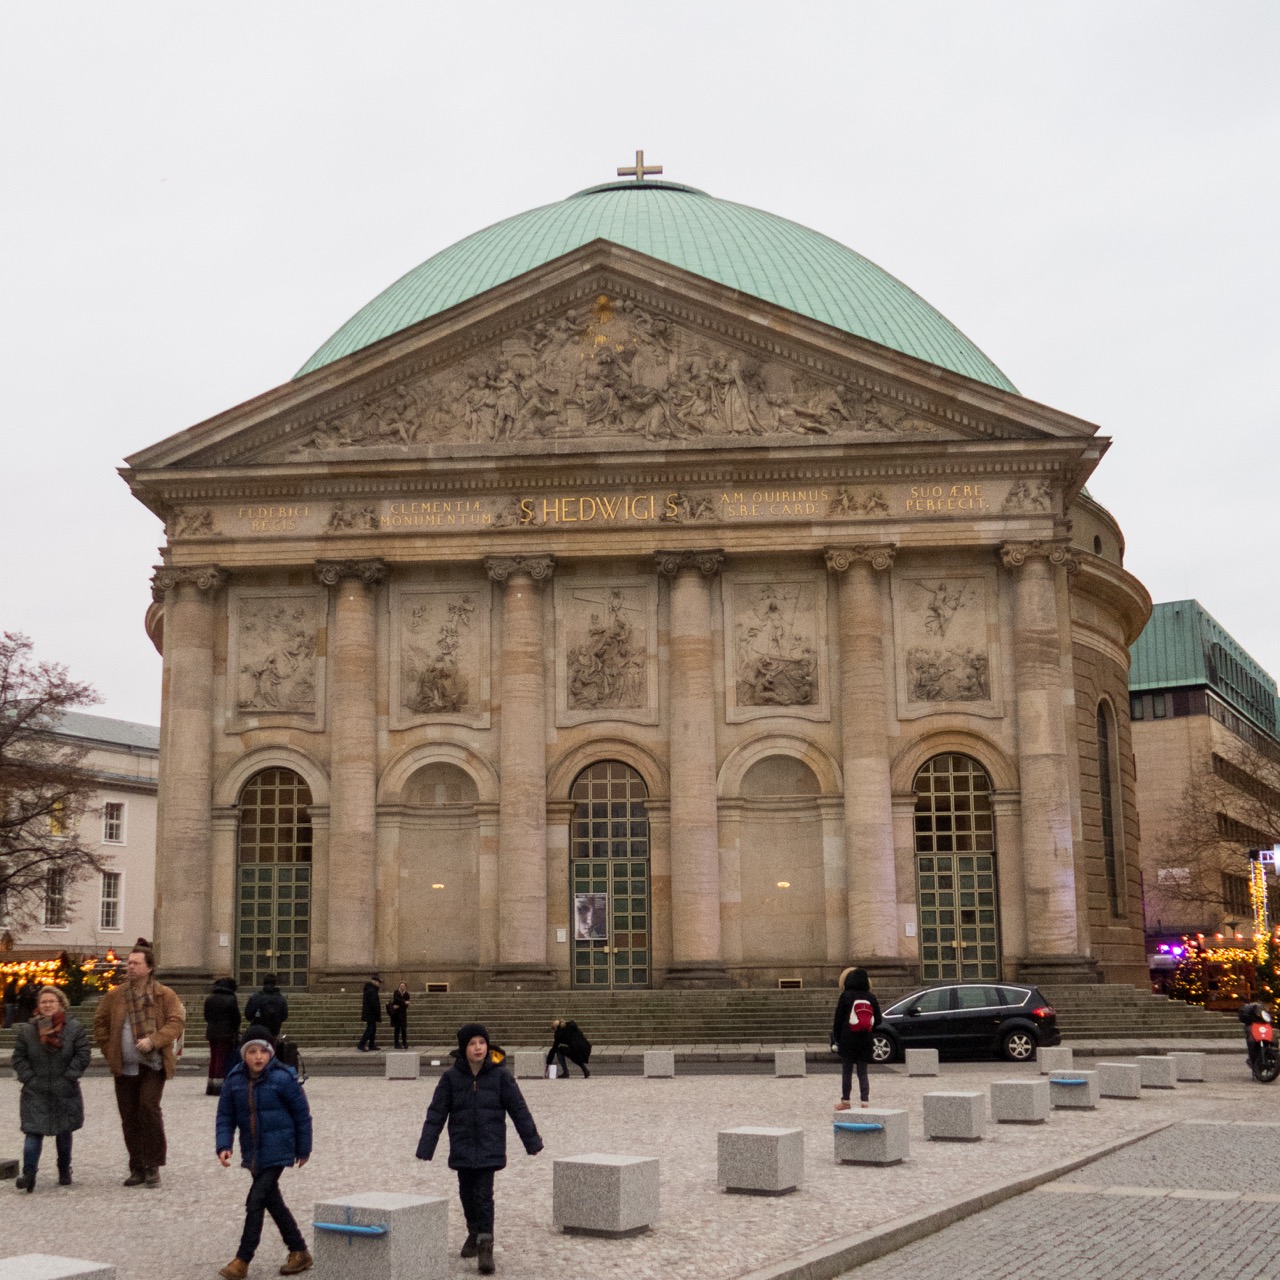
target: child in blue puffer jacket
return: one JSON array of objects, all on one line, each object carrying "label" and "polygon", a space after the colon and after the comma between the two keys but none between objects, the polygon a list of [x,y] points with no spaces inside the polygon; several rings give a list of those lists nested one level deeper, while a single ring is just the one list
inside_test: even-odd
[{"label": "child in blue puffer jacket", "polygon": [[305,1166],[312,1149],[312,1125],[309,1104],[293,1070],[275,1059],[273,1037],[264,1026],[252,1026],[240,1046],[241,1061],[227,1073],[218,1105],[216,1128],[216,1152],[223,1167],[230,1167],[234,1132],[238,1129],[243,1166],[254,1176],[246,1202],[245,1222],[237,1255],[219,1274],[227,1280],[244,1280],[261,1238],[265,1212],[271,1215],[289,1252],[280,1274],[294,1276],[312,1267],[313,1260],[294,1218],[284,1202],[278,1183],[283,1172],[290,1165]]}]

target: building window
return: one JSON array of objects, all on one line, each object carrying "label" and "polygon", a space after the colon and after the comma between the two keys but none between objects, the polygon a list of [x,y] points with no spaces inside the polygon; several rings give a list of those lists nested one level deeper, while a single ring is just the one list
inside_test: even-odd
[{"label": "building window", "polygon": [[101,894],[99,927],[103,930],[120,930],[122,872],[103,871],[101,881]]},{"label": "building window", "polygon": [[48,819],[49,831],[52,838],[63,838],[67,834],[66,830],[65,807],[62,801],[55,801],[51,807]]},{"label": "building window", "polygon": [[1098,766],[1104,862],[1111,913],[1114,918],[1124,915],[1124,897],[1120,871],[1122,860],[1119,854],[1118,790],[1114,768],[1115,753],[1109,709],[1105,703],[1099,703],[1097,713]]},{"label": "building window", "polygon": [[1161,694],[1154,694],[1152,697],[1152,708],[1153,718],[1158,719],[1162,719],[1166,717],[1166,706],[1165,695]]},{"label": "building window", "polygon": [[47,873],[45,898],[44,927],[49,928],[64,928],[67,924],[66,884],[66,872],[61,869],[52,869]]},{"label": "building window", "polygon": [[121,802],[108,802],[104,805],[103,820],[103,842],[123,844],[125,840],[125,804]]},{"label": "building window", "polygon": [[1131,697],[1130,702],[1130,709],[1131,719],[1135,721],[1140,721],[1144,719],[1143,699],[1141,695],[1136,695]]},{"label": "building window", "polygon": [[1251,916],[1250,889],[1249,879],[1245,876],[1223,872],[1221,876],[1222,899],[1227,918],[1237,922],[1242,919]]}]

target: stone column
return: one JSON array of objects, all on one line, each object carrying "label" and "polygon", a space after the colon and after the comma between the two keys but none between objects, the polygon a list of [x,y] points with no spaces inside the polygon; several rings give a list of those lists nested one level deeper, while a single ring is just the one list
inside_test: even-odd
[{"label": "stone column", "polygon": [[1021,805],[1021,825],[1027,929],[1026,959],[1017,976],[1033,981],[1092,980],[1097,965],[1079,953],[1075,864],[1062,658],[1063,639],[1058,608],[1059,570],[1076,568],[1065,540],[1002,543],[999,554],[1013,578],[1014,662]]},{"label": "stone column", "polygon": [[333,631],[329,647],[330,831],[327,895],[327,979],[330,984],[340,981],[353,982],[372,971],[375,960],[377,859],[376,850],[376,780],[377,776],[376,679],[377,653],[375,605],[378,585],[387,576],[384,562],[372,559],[317,562],[315,572],[320,582],[334,590]]},{"label": "stone column", "polygon": [[555,972],[547,962],[546,781],[546,654],[543,623],[543,583],[550,579],[555,562],[550,555],[489,557],[485,562],[491,578],[504,585],[499,686],[500,716],[499,772],[500,776],[498,876],[498,961],[493,977],[499,983],[551,986]]},{"label": "stone column", "polygon": [[898,943],[892,797],[889,767],[888,694],[890,683],[885,640],[885,572],[893,563],[895,546],[875,544],[827,548],[827,569],[839,577],[839,623],[840,719],[843,749],[845,854],[848,889],[848,939],[850,962],[888,977],[904,978],[908,967],[901,957]]},{"label": "stone column", "polygon": [[672,962],[667,975],[668,986],[727,986],[721,948],[721,931],[717,799],[716,721],[711,624],[711,584],[724,561],[721,551],[658,552],[657,572],[670,579],[669,671],[669,727],[672,935]]},{"label": "stone column", "polygon": [[205,979],[220,960],[212,919],[212,879],[213,654],[217,616],[214,596],[227,579],[224,571],[214,565],[158,568],[153,579],[153,597],[164,604],[162,721],[157,822],[155,940],[158,961],[166,978]]}]

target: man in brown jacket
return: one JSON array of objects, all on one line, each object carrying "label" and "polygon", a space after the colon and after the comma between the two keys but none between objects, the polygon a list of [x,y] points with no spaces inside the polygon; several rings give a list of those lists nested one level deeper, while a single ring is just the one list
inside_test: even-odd
[{"label": "man in brown jacket", "polygon": [[185,1009],[174,991],[154,981],[155,960],[148,942],[140,938],[126,959],[126,980],[107,994],[98,1005],[94,1022],[94,1039],[112,1071],[130,1170],[123,1186],[160,1185],[159,1167],[166,1163],[166,1140],[160,1103],[165,1083],[175,1073],[174,1045],[185,1028]]}]

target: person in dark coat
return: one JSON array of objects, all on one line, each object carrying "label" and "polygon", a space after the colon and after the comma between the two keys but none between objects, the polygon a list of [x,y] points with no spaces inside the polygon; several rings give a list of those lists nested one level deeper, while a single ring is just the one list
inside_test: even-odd
[{"label": "person in dark coat", "polygon": [[72,1135],[83,1126],[84,1114],[80,1080],[91,1060],[91,1043],[84,1025],[69,1015],[66,994],[54,986],[42,988],[37,1001],[35,1020],[19,1025],[11,1059],[14,1071],[21,1084],[20,1127],[24,1135],[22,1174],[16,1182],[17,1189],[33,1192],[45,1135],[55,1135],[59,1185],[68,1186],[72,1183]]},{"label": "person in dark coat", "polygon": [[212,991],[204,1002],[204,1016],[206,1023],[206,1036],[210,1049],[210,1057],[206,1093],[212,1097],[220,1094],[227,1063],[239,1035],[241,1020],[234,978],[224,977],[215,980]]},{"label": "person in dark coat", "polygon": [[7,1029],[13,1025],[15,1016],[18,991],[18,983],[16,977],[10,976],[5,983],[3,991],[4,1021],[3,1026]]},{"label": "person in dark coat", "polygon": [[37,1000],[41,988],[31,981],[27,981],[19,988],[16,1000],[14,1019],[15,1024],[25,1023],[35,1016]]},{"label": "person in dark coat", "polygon": [[418,1159],[430,1161],[447,1120],[450,1145],[448,1165],[457,1172],[460,1198],[468,1232],[460,1257],[477,1257],[480,1274],[493,1274],[494,1215],[493,1184],[495,1173],[506,1166],[506,1118],[509,1114],[528,1154],[537,1155],[544,1146],[515,1078],[492,1060],[488,1032],[481,1024],[464,1024],[459,1030],[454,1064],[441,1075],[426,1115],[416,1154]]},{"label": "person in dark coat", "polygon": [[288,998],[279,990],[277,974],[269,973],[264,976],[261,990],[250,997],[244,1009],[244,1021],[246,1025],[259,1025],[265,1027],[275,1040],[279,1038],[283,1024],[288,1018]]},{"label": "person in dark coat", "polygon": [[[872,1059],[873,1031],[882,1022],[880,1006],[876,997],[871,991],[868,974],[864,969],[856,968],[847,972],[834,1015],[831,1037],[832,1048],[840,1054],[842,1065],[842,1096],[835,1110],[849,1110],[853,1071],[857,1071],[861,1107],[867,1107],[869,1100],[868,1066]],[[863,1030],[858,1030],[855,1024],[859,1021],[870,1024]]]},{"label": "person in dark coat", "polygon": [[411,997],[406,983],[400,982],[387,1005],[394,1038],[394,1049],[408,1049],[407,1026],[407,1018],[408,1008]]},{"label": "person in dark coat", "polygon": [[546,1056],[546,1063],[549,1067],[554,1060],[558,1060],[558,1073],[561,1078],[568,1078],[566,1057],[579,1066],[585,1079],[591,1075],[587,1065],[593,1048],[574,1020],[557,1019],[552,1022],[553,1043]]},{"label": "person in dark coat", "polygon": [[218,1105],[215,1138],[216,1153],[223,1167],[230,1167],[234,1134],[238,1129],[242,1164],[253,1175],[241,1239],[235,1258],[219,1272],[227,1280],[244,1280],[261,1239],[265,1213],[269,1213],[280,1232],[289,1255],[278,1273],[289,1276],[310,1269],[314,1262],[295,1220],[284,1201],[278,1185],[283,1171],[290,1166],[304,1167],[311,1155],[313,1134],[309,1104],[293,1070],[275,1059],[273,1038],[264,1026],[250,1026],[240,1047],[240,1060],[228,1071]]},{"label": "person in dark coat", "polygon": [[356,1047],[361,1051],[377,1051],[376,1037],[378,1025],[382,1020],[382,1007],[380,998],[381,976],[374,973],[363,986],[361,1015],[366,1027]]}]

